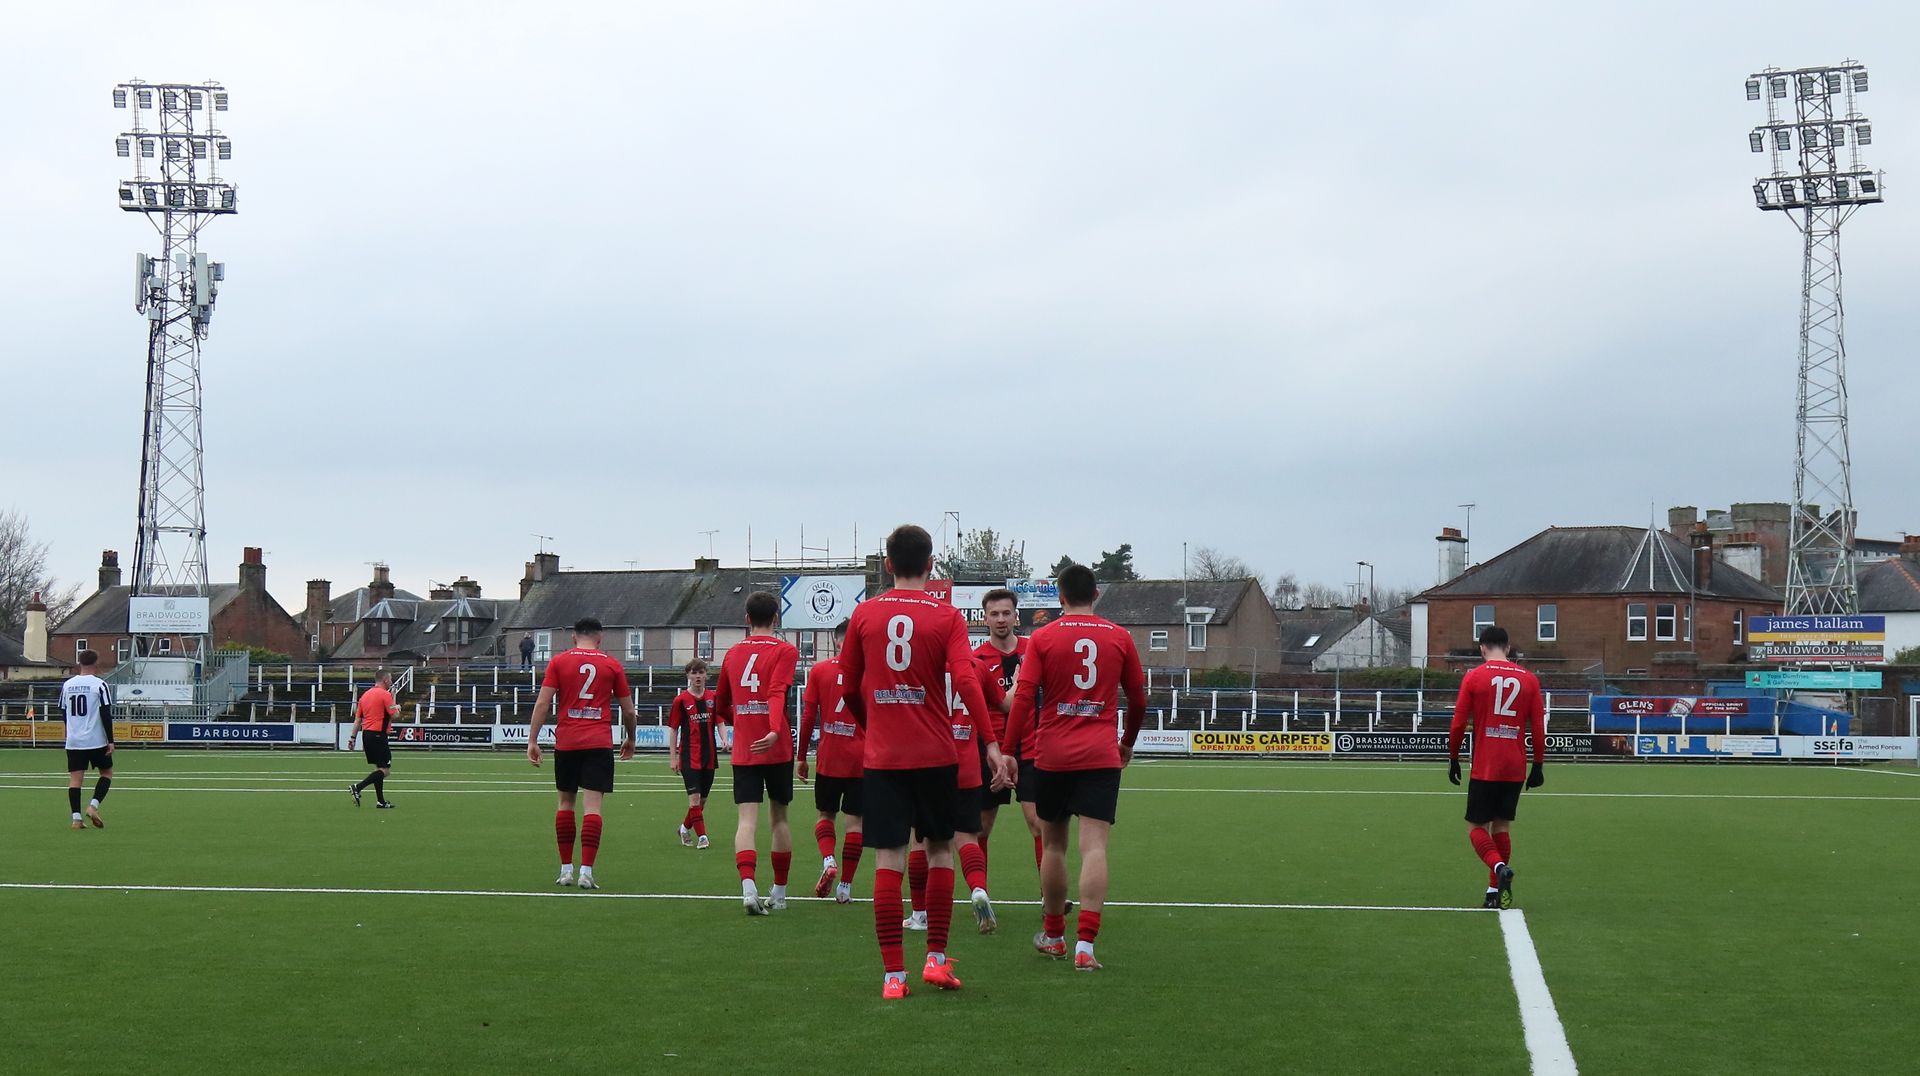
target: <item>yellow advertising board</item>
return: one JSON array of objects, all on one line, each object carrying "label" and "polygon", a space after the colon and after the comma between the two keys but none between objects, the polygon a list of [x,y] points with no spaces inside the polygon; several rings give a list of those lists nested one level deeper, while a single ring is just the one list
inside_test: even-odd
[{"label": "yellow advertising board", "polygon": [[1331,754],[1333,746],[1332,734],[1324,732],[1194,732],[1191,737],[1191,752],[1197,754]]},{"label": "yellow advertising board", "polygon": [[118,743],[158,743],[166,741],[166,725],[162,722],[127,722],[115,724],[115,738]]},{"label": "yellow advertising board", "polygon": [[0,722],[0,742],[9,743],[22,743],[31,742],[33,738],[33,723],[24,721]]}]

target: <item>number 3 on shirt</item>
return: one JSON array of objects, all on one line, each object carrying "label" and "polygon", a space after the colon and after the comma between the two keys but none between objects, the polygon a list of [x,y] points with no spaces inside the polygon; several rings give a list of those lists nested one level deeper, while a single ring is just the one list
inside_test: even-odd
[{"label": "number 3 on shirt", "polygon": [[909,668],[912,662],[912,651],[910,642],[913,634],[913,621],[906,615],[897,615],[889,620],[887,628],[888,643],[886,648],[885,657],[888,667],[896,672],[903,672]]},{"label": "number 3 on shirt", "polygon": [[1507,717],[1518,717],[1513,707],[1521,691],[1521,685],[1518,679],[1513,677],[1495,677],[1490,680],[1493,691],[1493,712],[1496,716]]},{"label": "number 3 on shirt", "polygon": [[1075,642],[1074,651],[1081,659],[1085,671],[1075,674],[1073,682],[1075,687],[1081,690],[1091,690],[1095,685],[1098,678],[1097,660],[1098,652],[1097,644],[1091,638],[1081,638]]}]

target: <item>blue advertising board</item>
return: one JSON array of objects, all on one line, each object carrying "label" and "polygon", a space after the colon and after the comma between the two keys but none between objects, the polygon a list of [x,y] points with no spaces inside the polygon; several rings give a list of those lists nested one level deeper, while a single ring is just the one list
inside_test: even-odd
[{"label": "blue advertising board", "polygon": [[1815,689],[1838,690],[1879,690],[1883,684],[1883,674],[1877,671],[1862,672],[1797,670],[1751,671],[1745,674],[1746,686],[1751,689]]}]

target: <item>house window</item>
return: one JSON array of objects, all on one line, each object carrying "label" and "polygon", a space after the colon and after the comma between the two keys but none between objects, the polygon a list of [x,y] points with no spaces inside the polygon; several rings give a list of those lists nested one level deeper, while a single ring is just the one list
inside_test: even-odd
[{"label": "house window", "polygon": [[701,630],[696,633],[696,657],[709,661],[713,660],[714,650],[713,632],[709,630]]},{"label": "house window", "polygon": [[1685,617],[1683,626],[1684,632],[1684,640],[1691,642],[1693,639],[1693,606],[1690,602],[1685,608]]},{"label": "house window", "polygon": [[1495,626],[1495,607],[1491,605],[1475,605],[1473,609],[1473,637],[1476,642],[1485,629]]},{"label": "house window", "polygon": [[1214,610],[1210,608],[1188,608],[1186,611],[1187,649],[1191,651],[1203,651],[1207,649],[1207,627]]},{"label": "house window", "polygon": [[1733,617],[1733,644],[1738,645],[1744,645],[1744,609],[1735,609]]},{"label": "house window", "polygon": [[455,644],[461,646],[470,645],[472,638],[472,621],[464,619],[455,620],[453,633]]},{"label": "house window", "polygon": [[115,649],[117,660],[123,662],[129,660],[132,650],[132,640],[129,638],[122,638],[116,642]]},{"label": "house window", "polygon": [[644,659],[645,650],[644,643],[644,629],[627,629],[626,636],[626,661],[630,663],[641,663]]},{"label": "house window", "polygon": [[1150,651],[1167,651],[1169,647],[1169,632],[1165,630],[1154,630],[1149,632],[1149,643]]},{"label": "house window", "polygon": [[808,661],[814,660],[817,654],[818,647],[817,643],[819,633],[810,631],[800,633],[797,644],[797,648],[801,659]]},{"label": "house window", "polygon": [[1643,603],[1632,603],[1627,606],[1627,640],[1632,641],[1645,641],[1648,637],[1647,605]]},{"label": "house window", "polygon": [[544,663],[550,660],[552,655],[552,631],[535,631],[535,657],[539,662]]},{"label": "house window", "polygon": [[1557,604],[1540,604],[1537,608],[1537,621],[1536,640],[1542,642],[1552,642],[1557,640]]},{"label": "house window", "polygon": [[1676,604],[1662,603],[1655,606],[1655,638],[1660,641],[1672,641],[1678,637],[1678,610]]},{"label": "house window", "polygon": [[393,629],[391,621],[375,621],[372,626],[373,630],[374,646],[386,646],[391,645],[393,636]]},{"label": "house window", "polygon": [[168,637],[163,637],[158,640],[157,651],[158,655],[167,655],[171,653],[172,649],[172,639]]},{"label": "house window", "polygon": [[82,651],[89,649],[88,640],[84,638],[77,638],[75,641],[75,652],[76,662],[78,659],[78,654]]},{"label": "house window", "polygon": [[1303,644],[1303,649],[1310,649],[1317,645],[1322,637],[1321,633],[1316,633],[1309,636]]}]

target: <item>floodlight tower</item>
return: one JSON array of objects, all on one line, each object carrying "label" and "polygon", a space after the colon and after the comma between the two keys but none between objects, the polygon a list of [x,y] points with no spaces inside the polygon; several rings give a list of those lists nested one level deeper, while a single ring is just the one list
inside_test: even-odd
[{"label": "floodlight tower", "polygon": [[[215,120],[229,108],[228,92],[221,84],[152,84],[135,79],[112,89],[113,107],[130,111],[131,122],[116,139],[116,155],[134,161],[134,176],[118,183],[118,203],[124,211],[145,214],[160,235],[159,255],[135,254],[134,305],[149,321],[137,541],[131,594],[203,597],[207,594],[200,342],[206,336],[224,267],[198,251],[197,234],[216,217],[236,212],[236,188],[218,175],[221,164],[231,159],[232,145]],[[156,637],[135,636],[136,654],[147,655]],[[192,656],[205,656],[205,637],[186,640]]]},{"label": "floodlight tower", "polygon": [[1765,101],[1766,121],[1749,132],[1750,150],[1770,154],[1771,172],[1755,181],[1753,191],[1758,209],[1783,212],[1803,234],[1803,270],[1799,331],[1798,430],[1786,604],[1788,614],[1839,614],[1859,611],[1853,551],[1855,526],[1851,489],[1840,242],[1840,228],[1859,207],[1883,200],[1883,176],[1862,166],[1861,148],[1872,144],[1871,124],[1856,109],[1856,98],[1869,87],[1866,67],[1849,60],[1837,66],[1786,70],[1771,68],[1749,76],[1744,84],[1748,101]]}]

